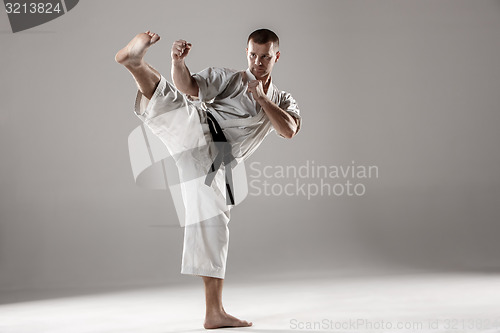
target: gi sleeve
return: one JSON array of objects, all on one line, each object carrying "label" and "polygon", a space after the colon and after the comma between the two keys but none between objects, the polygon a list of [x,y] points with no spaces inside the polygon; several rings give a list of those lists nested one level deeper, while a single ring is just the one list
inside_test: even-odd
[{"label": "gi sleeve", "polygon": [[[279,107],[291,115],[297,122],[297,130],[296,134],[298,133],[301,127],[301,122],[302,122],[300,114],[300,111],[297,103],[290,93],[286,92],[282,91],[284,92],[281,92]],[[277,132],[276,133],[278,136],[283,137],[282,135]]]},{"label": "gi sleeve", "polygon": [[229,81],[229,77],[231,73],[226,69],[213,67],[210,67],[198,73],[191,75],[196,81],[198,85],[199,89],[198,93],[198,97],[201,102],[207,102],[213,99],[221,93],[222,93],[227,86]]}]

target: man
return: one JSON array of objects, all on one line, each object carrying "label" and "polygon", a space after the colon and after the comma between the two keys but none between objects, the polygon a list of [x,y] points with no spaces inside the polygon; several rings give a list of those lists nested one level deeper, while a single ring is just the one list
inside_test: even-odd
[{"label": "man", "polygon": [[[135,113],[167,147],[178,168],[186,214],[184,244],[181,273],[202,276],[205,285],[206,307],[205,328],[236,327],[252,326],[251,322],[236,318],[226,313],[222,305],[222,290],[225,272],[229,233],[227,225],[230,217],[229,211],[234,203],[234,190],[231,183],[231,169],[234,164],[240,163],[251,155],[269,133],[274,130],[281,137],[291,139],[300,130],[301,118],[297,104],[290,94],[279,90],[272,84],[271,75],[274,66],[280,57],[278,35],[267,29],[260,29],[253,32],[248,38],[246,51],[249,68],[245,71],[237,71],[224,68],[208,68],[192,76],[184,61],[192,48],[191,44],[182,39],[174,42],[171,50],[173,86],[157,71],[143,60],[148,47],[160,40],[160,36],[149,31],[139,34],[116,54],[115,60],[126,67],[133,76],[138,86]],[[218,168],[223,163],[225,167],[224,175]]]}]

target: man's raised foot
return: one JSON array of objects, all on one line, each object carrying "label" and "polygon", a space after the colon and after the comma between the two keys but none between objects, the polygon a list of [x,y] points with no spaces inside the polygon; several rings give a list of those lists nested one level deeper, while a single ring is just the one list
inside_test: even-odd
[{"label": "man's raised foot", "polygon": [[122,49],[115,55],[115,61],[125,66],[129,66],[134,67],[140,66],[148,48],[159,40],[160,40],[160,35],[153,33],[148,30],[146,33],[141,33],[137,35]]}]

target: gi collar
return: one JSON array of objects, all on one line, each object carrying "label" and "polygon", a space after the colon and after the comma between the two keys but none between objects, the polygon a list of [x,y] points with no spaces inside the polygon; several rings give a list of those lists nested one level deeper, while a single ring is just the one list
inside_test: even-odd
[{"label": "gi collar", "polygon": [[[272,100],[273,93],[274,89],[274,86],[272,81],[272,77],[270,77],[269,81],[269,85],[268,90],[266,96],[270,99]],[[249,81],[252,80],[256,80],[256,77],[251,72],[249,68],[247,68],[247,70],[245,72]]]}]

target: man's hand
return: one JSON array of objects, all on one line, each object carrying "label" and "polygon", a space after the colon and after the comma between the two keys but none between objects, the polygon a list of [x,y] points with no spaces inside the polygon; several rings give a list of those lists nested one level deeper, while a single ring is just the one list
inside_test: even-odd
[{"label": "man's hand", "polygon": [[258,80],[253,80],[248,82],[248,90],[256,101],[259,101],[266,97],[266,95],[263,88],[262,81]]},{"label": "man's hand", "polygon": [[188,43],[184,40],[178,40],[173,43],[171,52],[172,62],[171,73],[173,82],[177,89],[183,93],[197,98],[199,89],[196,80],[192,77],[190,72],[186,65],[184,60],[188,54],[191,49],[192,44]]},{"label": "man's hand", "polygon": [[268,98],[264,92],[262,81],[258,80],[253,80],[248,82],[248,90],[252,95],[255,100],[262,108],[268,117],[276,131],[282,136],[286,138],[292,138],[296,134],[298,126],[298,122],[287,112],[282,109]]},{"label": "man's hand", "polygon": [[172,61],[175,62],[182,62],[184,59],[188,54],[192,46],[192,44],[184,40],[178,40],[173,43],[171,53]]}]

